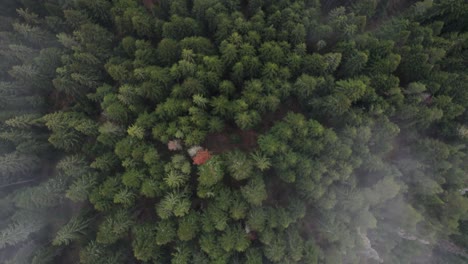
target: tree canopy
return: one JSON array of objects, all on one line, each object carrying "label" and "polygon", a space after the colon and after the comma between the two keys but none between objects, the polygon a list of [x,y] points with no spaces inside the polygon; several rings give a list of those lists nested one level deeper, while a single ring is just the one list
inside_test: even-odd
[{"label": "tree canopy", "polygon": [[0,3],[0,263],[80,263],[84,264],[167,263],[177,264],[270,263],[466,263],[468,259],[468,20],[468,3],[463,0],[359,0],[355,1],[285,0],[276,1],[192,0],[42,0],[5,0]]}]

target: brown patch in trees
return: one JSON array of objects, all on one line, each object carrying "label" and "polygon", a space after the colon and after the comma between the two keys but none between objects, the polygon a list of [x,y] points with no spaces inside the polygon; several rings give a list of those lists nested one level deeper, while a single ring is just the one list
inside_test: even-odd
[{"label": "brown patch in trees", "polygon": [[261,123],[253,130],[242,130],[233,126],[227,126],[223,132],[213,133],[207,135],[205,140],[202,145],[209,149],[214,154],[218,154],[230,151],[236,148],[245,151],[249,151],[257,147],[257,140],[258,136],[267,132],[277,121],[282,119],[290,112],[303,113],[299,103],[296,99],[291,98],[280,105],[276,111],[267,113],[263,115]]},{"label": "brown patch in trees", "polygon": [[142,0],[143,5],[148,9],[151,10],[153,9],[155,5],[159,5],[159,0]]},{"label": "brown patch in trees", "polygon": [[237,148],[242,150],[247,151],[256,147],[257,141],[257,134],[254,130],[243,131],[237,128],[229,128],[224,131],[219,133],[214,133],[207,135],[206,139],[203,145],[210,149],[214,154],[218,154],[232,150]]}]

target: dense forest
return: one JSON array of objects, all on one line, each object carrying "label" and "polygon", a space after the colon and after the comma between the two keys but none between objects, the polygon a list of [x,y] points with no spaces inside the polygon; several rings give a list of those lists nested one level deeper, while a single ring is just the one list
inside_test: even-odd
[{"label": "dense forest", "polygon": [[372,264],[380,263],[425,264],[468,263],[468,2],[464,0],[22,0],[0,0],[0,263],[11,264],[123,264],[132,263],[211,264],[237,263]]}]

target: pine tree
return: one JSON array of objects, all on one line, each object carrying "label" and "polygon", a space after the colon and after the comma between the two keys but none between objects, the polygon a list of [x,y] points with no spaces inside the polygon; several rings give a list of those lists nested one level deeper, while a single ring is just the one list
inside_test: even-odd
[{"label": "pine tree", "polygon": [[264,249],[264,253],[266,257],[270,260],[274,262],[281,262],[281,261],[284,257],[286,253],[286,242],[278,237],[272,241],[270,245],[267,245]]},{"label": "pine tree", "polygon": [[247,202],[244,200],[240,194],[241,193],[236,193],[233,200],[229,210],[230,212],[231,217],[235,220],[243,219],[245,218],[247,214],[248,206]]},{"label": "pine tree", "polygon": [[86,174],[78,178],[71,184],[66,192],[66,197],[75,202],[81,202],[86,201],[86,200],[89,196],[91,191],[97,183],[96,178],[97,180],[97,175],[95,174]]},{"label": "pine tree", "polygon": [[84,264],[90,264],[94,263],[101,264],[125,263],[126,259],[125,255],[120,250],[114,251],[104,245],[100,244],[95,241],[91,241],[90,243],[83,248],[80,252],[80,262]]},{"label": "pine tree", "polygon": [[234,150],[236,151],[229,152],[226,157],[227,159],[227,168],[233,178],[239,181],[244,180],[250,177],[252,173],[253,169],[252,163],[248,156],[242,152],[238,150]]},{"label": "pine tree", "polygon": [[78,239],[83,235],[89,224],[90,220],[86,219],[86,217],[78,215],[79,216],[73,216],[68,222],[68,223],[61,227],[61,228],[57,233],[55,237],[52,242],[53,245],[58,246],[63,245],[67,245],[74,241]]},{"label": "pine tree", "polygon": [[190,200],[188,198],[186,193],[178,192],[172,192],[164,196],[160,203],[156,206],[156,210],[159,216],[163,219],[167,219],[173,215],[180,217],[186,215],[189,211],[191,204]]},{"label": "pine tree", "polygon": [[38,121],[39,115],[37,114],[24,114],[26,115],[22,115],[16,116],[10,119],[5,121],[5,124],[9,126],[14,128],[25,129],[30,128],[38,124],[37,119]]},{"label": "pine tree", "polygon": [[140,260],[145,261],[151,261],[149,260],[157,261],[160,257],[160,250],[156,243],[156,229],[154,225],[148,224],[138,225],[132,228],[132,232],[135,238],[132,242],[133,252],[135,257]]},{"label": "pine tree", "polygon": [[113,201],[117,204],[121,204],[126,208],[128,208],[134,205],[136,198],[136,194],[130,190],[128,189],[122,189],[124,190],[120,190],[117,194],[115,194]]},{"label": "pine tree", "polygon": [[223,178],[223,164],[221,158],[218,156],[214,156],[204,164],[198,166],[198,176],[199,174],[198,180],[200,185],[205,186],[213,186]]},{"label": "pine tree", "polygon": [[244,197],[250,204],[255,205],[261,205],[263,201],[267,198],[267,193],[266,191],[264,182],[261,176],[253,176],[255,177],[251,178],[245,186],[241,187],[241,192]]},{"label": "pine tree", "polygon": [[251,153],[251,156],[253,160],[255,165],[259,170],[263,171],[269,169],[271,166],[271,162],[268,157],[267,157],[259,152],[254,152],[256,153]]},{"label": "pine tree", "polygon": [[126,211],[124,209],[120,209],[107,217],[100,225],[97,233],[96,242],[104,244],[112,244],[125,236],[134,222],[131,215]]},{"label": "pine tree", "polygon": [[169,220],[164,220],[159,222],[156,228],[156,240],[155,240],[157,245],[164,245],[174,240],[176,236],[177,233],[173,222]]},{"label": "pine tree", "polygon": [[56,177],[57,178],[50,178],[46,181],[36,186],[24,188],[17,193],[14,198],[15,204],[17,207],[22,208],[32,209],[49,208],[57,206],[64,202],[64,193],[67,187],[66,181],[64,179]]},{"label": "pine tree", "polygon": [[186,241],[194,239],[199,231],[199,215],[195,212],[192,211],[187,215],[182,218],[179,222],[179,225],[177,230],[177,234],[178,238],[182,241]]},{"label": "pine tree", "polygon": [[251,248],[247,250],[246,255],[246,262],[244,263],[251,264],[258,264],[263,263],[262,252],[256,248]]},{"label": "pine tree", "polygon": [[23,176],[29,173],[33,172],[38,169],[39,158],[35,156],[19,154],[19,153],[14,152],[0,156],[0,174],[2,177],[7,179],[13,176]]},{"label": "pine tree", "polygon": [[35,233],[42,229],[46,224],[46,219],[41,215],[34,212],[26,211],[19,211],[11,218],[12,222],[8,224],[5,228],[0,231],[0,250],[8,246],[13,246],[28,240],[31,234]]},{"label": "pine tree", "polygon": [[90,169],[87,162],[85,157],[80,155],[69,155],[71,156],[66,156],[61,160],[57,163],[56,168],[60,172],[61,176],[74,179],[85,174],[90,172]]},{"label": "pine tree", "polygon": [[267,216],[265,210],[261,207],[253,207],[250,211],[247,217],[247,224],[250,229],[256,231],[263,231],[265,227],[266,222],[266,218]]},{"label": "pine tree", "polygon": [[63,250],[64,249],[60,247],[51,246],[42,248],[36,250],[31,262],[33,264],[44,264],[49,263],[55,260],[56,257],[60,256]]}]

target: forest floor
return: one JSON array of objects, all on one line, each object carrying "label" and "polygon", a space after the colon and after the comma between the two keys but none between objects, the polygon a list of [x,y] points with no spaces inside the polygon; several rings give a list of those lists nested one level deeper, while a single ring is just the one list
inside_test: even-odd
[{"label": "forest floor", "polygon": [[258,136],[265,133],[278,121],[282,119],[290,112],[303,113],[298,101],[292,99],[281,104],[276,111],[264,114],[262,121],[258,126],[258,127],[252,130],[242,130],[233,125],[229,125],[221,132],[208,134],[202,146],[206,147],[210,151],[214,154],[219,154],[230,151],[237,148],[247,152],[257,147],[257,142]]}]

